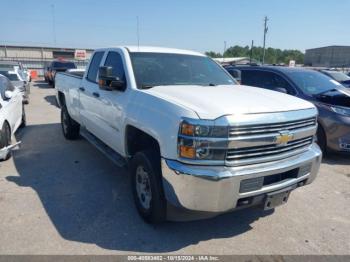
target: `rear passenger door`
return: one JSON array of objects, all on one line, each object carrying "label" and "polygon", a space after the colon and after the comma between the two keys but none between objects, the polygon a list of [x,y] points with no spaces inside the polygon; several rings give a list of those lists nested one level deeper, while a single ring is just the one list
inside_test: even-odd
[{"label": "rear passenger door", "polygon": [[100,65],[104,56],[105,51],[97,51],[93,56],[90,62],[87,73],[82,82],[82,86],[79,87],[79,92],[80,110],[79,115],[82,125],[84,125],[86,129],[101,139],[103,132],[101,132],[101,127],[103,123],[102,117],[97,106],[97,102],[99,90],[98,82],[97,78]]},{"label": "rear passenger door", "polygon": [[[15,90],[13,86],[10,81],[6,78],[4,77],[0,77],[0,88],[2,101],[1,102],[1,107],[0,112],[4,115],[6,120],[8,120],[12,132],[16,131],[15,130],[20,124],[22,116],[22,112],[21,107],[22,109],[22,103],[21,94],[19,94],[19,91]],[[14,92],[12,98],[10,99],[6,99],[4,95],[5,91],[10,91]],[[0,129],[2,128],[0,125]]]}]

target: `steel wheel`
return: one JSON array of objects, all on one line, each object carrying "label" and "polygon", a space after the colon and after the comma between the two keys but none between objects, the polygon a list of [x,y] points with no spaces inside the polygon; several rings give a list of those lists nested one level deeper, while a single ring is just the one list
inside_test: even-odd
[{"label": "steel wheel", "polygon": [[152,193],[151,188],[149,174],[144,170],[146,169],[142,166],[138,166],[136,172],[136,187],[137,195],[139,199],[140,203],[144,209],[148,210],[150,208],[150,204],[152,199]]}]

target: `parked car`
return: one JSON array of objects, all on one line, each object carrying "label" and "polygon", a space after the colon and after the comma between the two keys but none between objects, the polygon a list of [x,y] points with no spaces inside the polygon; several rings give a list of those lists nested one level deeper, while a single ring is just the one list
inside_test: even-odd
[{"label": "parked car", "polygon": [[20,75],[18,71],[8,71],[3,69],[5,68],[0,68],[0,74],[5,76],[10,80],[14,87],[18,89],[21,93],[23,97],[23,103],[27,104],[29,103],[30,85],[28,82],[23,80]]},{"label": "parked car", "polygon": [[341,152],[350,152],[350,94],[349,90],[331,78],[323,74],[316,71],[298,68],[281,67],[271,66],[264,66],[242,67],[236,66],[235,69],[241,71],[242,84],[254,86],[286,93],[309,101],[316,105],[319,111],[317,139],[319,145],[325,153],[327,150]]},{"label": "parked car", "polygon": [[54,87],[55,85],[55,78],[56,72],[64,72],[68,70],[69,69],[75,69],[77,68],[74,62],[59,60],[51,62],[46,71],[44,76],[46,81]]},{"label": "parked car", "polygon": [[205,55],[190,51],[163,48],[141,47],[119,47],[96,50],[83,77],[66,73],[58,73],[56,77],[56,90],[61,109],[61,120],[63,135],[68,139],[75,139],[82,135],[117,164],[129,166],[133,194],[138,212],[147,222],[162,222],[167,216],[167,206],[172,205],[189,210],[209,212],[218,214],[240,208],[260,205],[268,210],[286,202],[291,191],[298,187],[311,183],[316,177],[322,156],[320,149],[313,141],[317,128],[317,109],[309,102],[287,95],[257,88],[237,85],[234,79],[219,65]]},{"label": "parked car", "polygon": [[12,144],[11,145],[12,137],[18,128],[26,125],[26,120],[24,107],[22,101],[22,96],[20,92],[13,86],[9,79],[2,75],[0,75],[0,139],[0,160],[7,160],[11,155],[11,150],[16,147],[20,143]]},{"label": "parked car", "polygon": [[333,70],[320,70],[320,72],[328,76],[337,81],[344,86],[348,88],[350,88],[350,76],[346,75],[345,73]]}]

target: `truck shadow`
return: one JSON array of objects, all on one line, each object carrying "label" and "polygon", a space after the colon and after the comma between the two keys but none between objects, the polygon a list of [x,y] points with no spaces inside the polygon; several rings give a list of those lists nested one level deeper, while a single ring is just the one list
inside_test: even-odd
[{"label": "truck shadow", "polygon": [[36,191],[47,214],[61,236],[67,240],[95,244],[103,248],[113,250],[144,252],[172,252],[197,243],[216,238],[229,238],[243,233],[252,229],[252,223],[262,217],[269,215],[273,212],[266,212],[255,209],[244,210],[219,216],[211,219],[189,222],[170,222],[156,226],[145,224],[139,217],[134,207],[126,170],[118,168],[85,140],[67,141],[63,138],[59,124],[31,125],[19,133],[17,139],[22,141],[22,148],[14,153],[13,158],[19,176],[8,176],[6,179],[22,187],[30,187]]},{"label": "truck shadow", "polygon": [[36,80],[34,81],[30,84],[34,87],[44,89],[53,89],[52,85],[50,85],[46,82],[43,80]]},{"label": "truck shadow", "polygon": [[322,162],[326,164],[333,165],[350,165],[350,154],[346,153],[328,153],[327,156],[323,158]]},{"label": "truck shadow", "polygon": [[58,108],[59,108],[56,98],[56,96],[54,95],[48,95],[44,97],[45,101],[49,103],[49,104]]}]

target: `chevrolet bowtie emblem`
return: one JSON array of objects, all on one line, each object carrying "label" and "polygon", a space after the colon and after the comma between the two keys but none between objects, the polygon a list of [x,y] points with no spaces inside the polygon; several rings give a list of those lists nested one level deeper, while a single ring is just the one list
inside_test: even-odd
[{"label": "chevrolet bowtie emblem", "polygon": [[277,136],[276,136],[275,140],[276,144],[281,145],[285,145],[293,139],[293,134],[291,134],[287,131],[288,132],[279,132],[281,133]]}]

